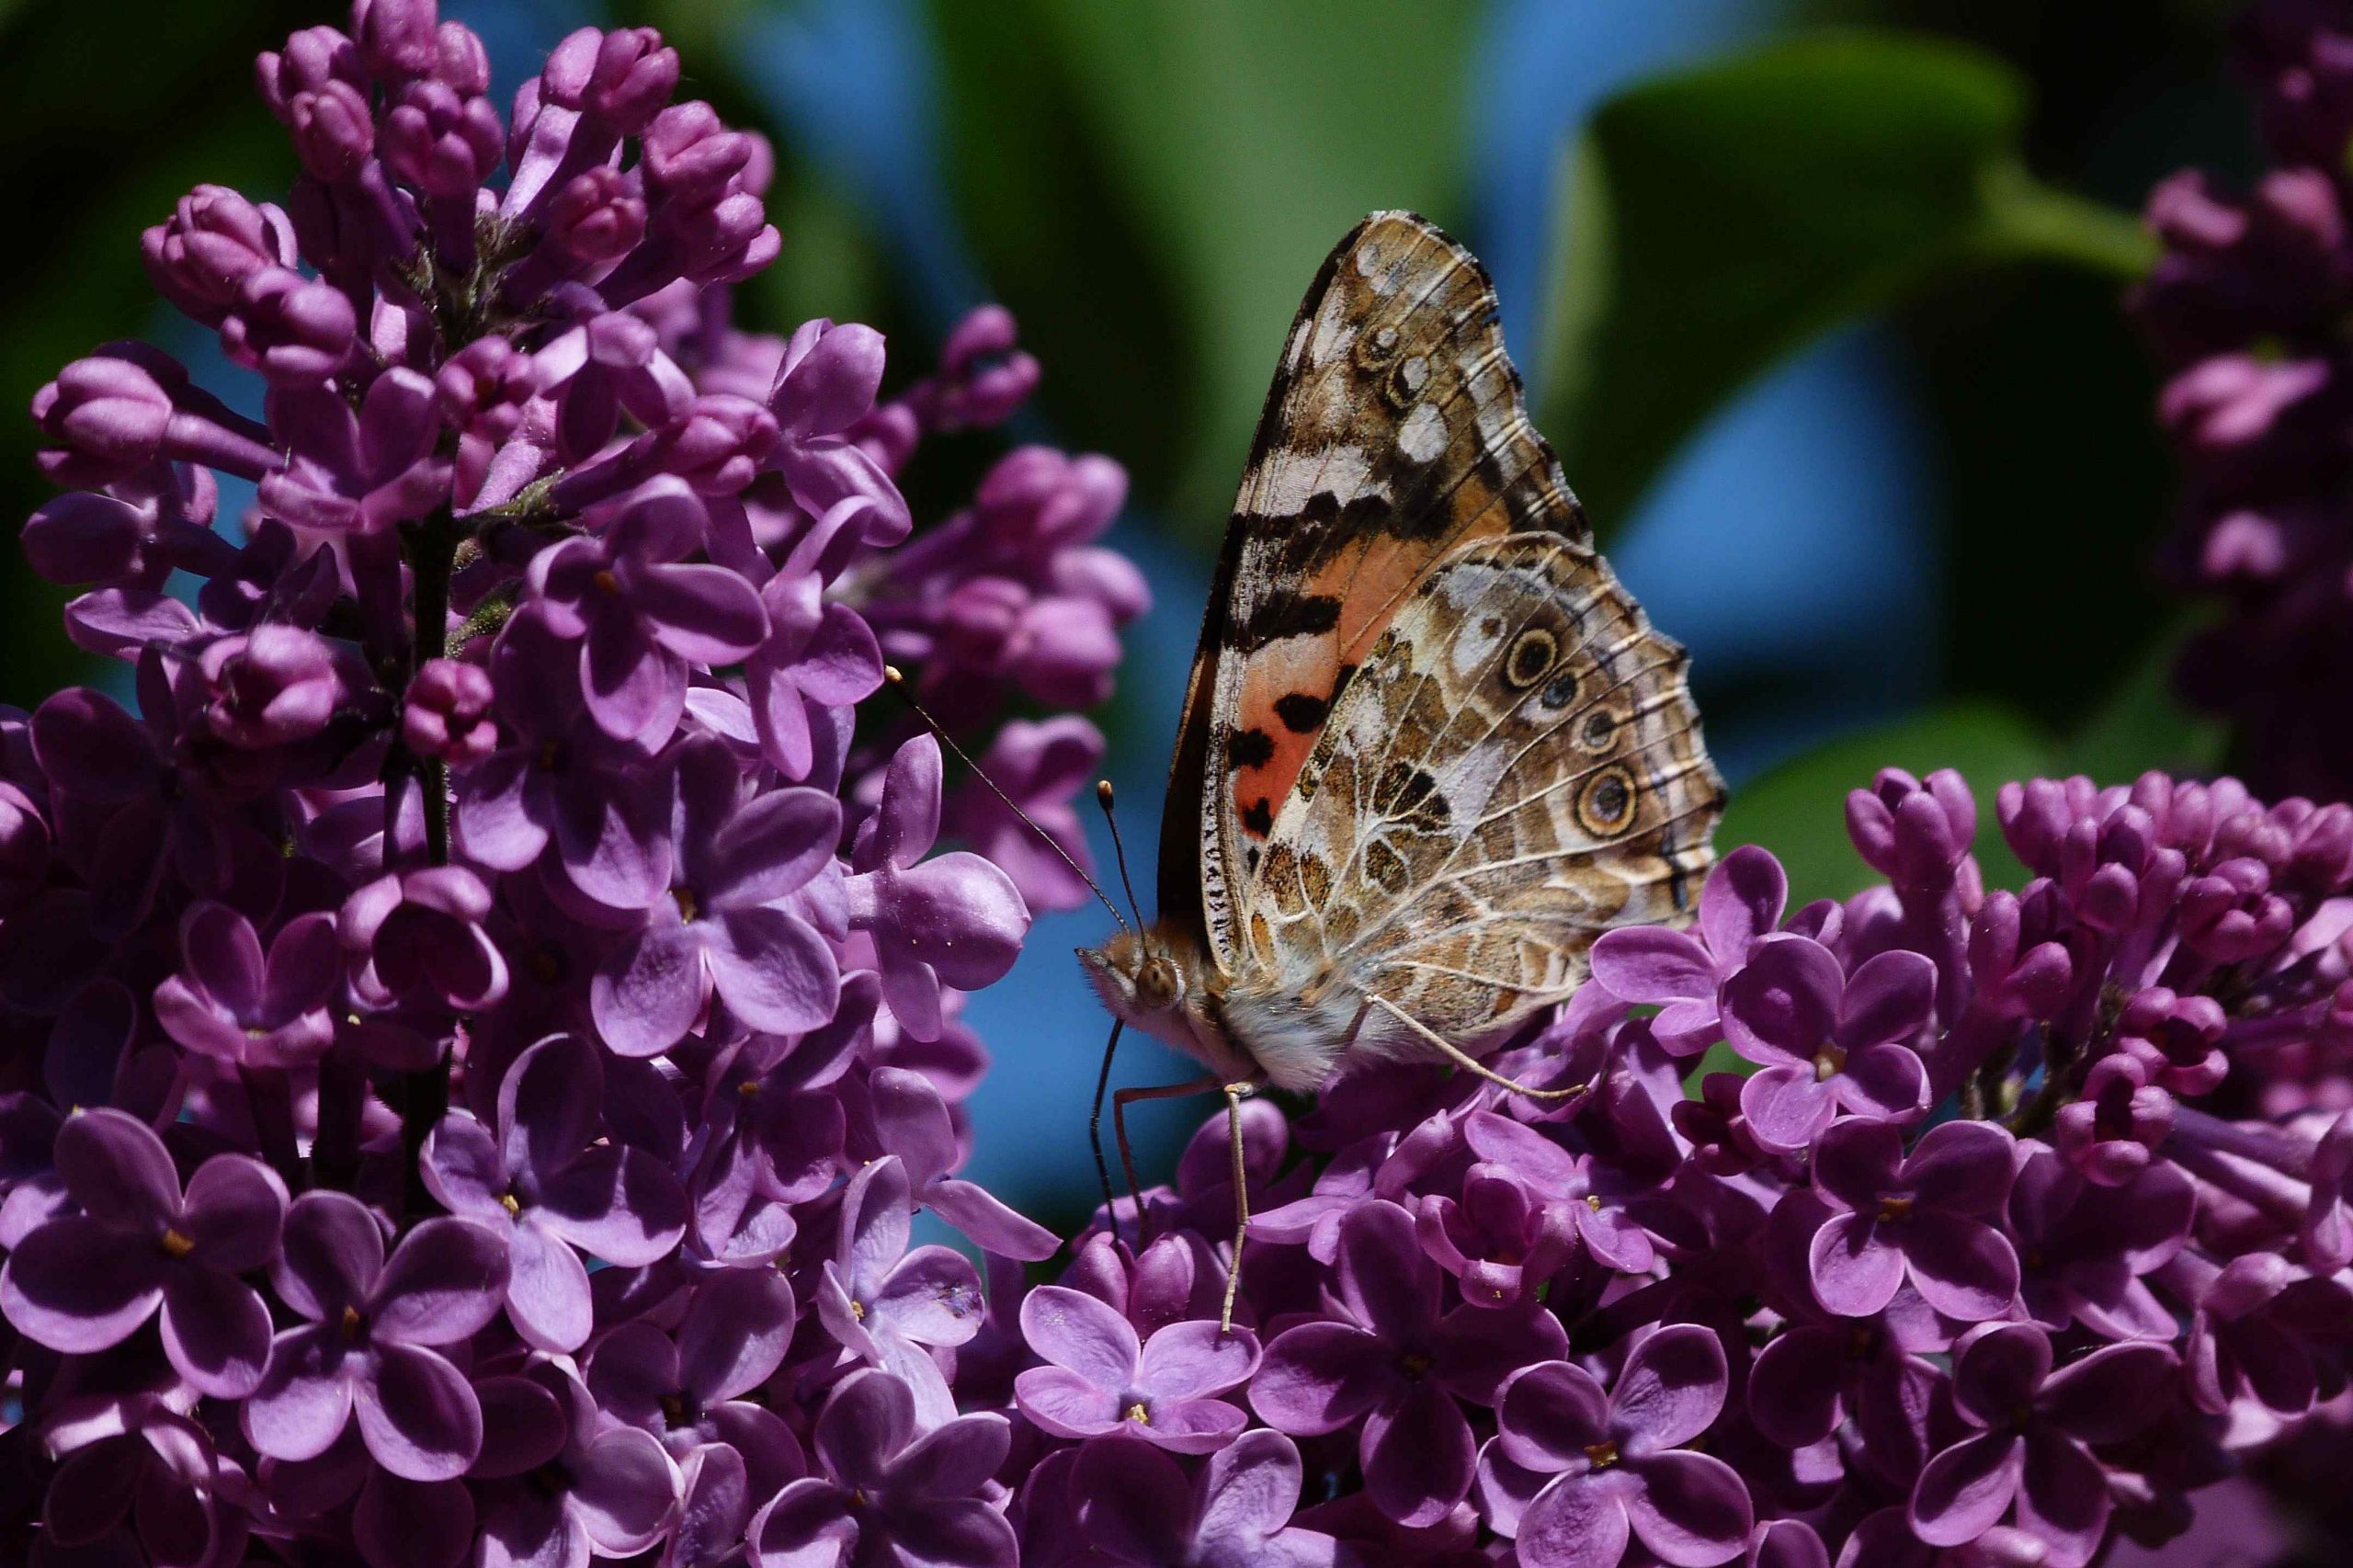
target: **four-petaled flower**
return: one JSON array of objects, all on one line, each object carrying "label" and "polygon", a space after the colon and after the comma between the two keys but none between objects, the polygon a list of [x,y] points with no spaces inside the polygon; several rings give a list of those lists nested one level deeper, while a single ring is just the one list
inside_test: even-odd
[{"label": "four-petaled flower", "polygon": [[1209,1453],[1225,1446],[1247,1422],[1241,1408],[1219,1397],[1248,1381],[1260,1360],[1256,1340],[1246,1331],[1203,1320],[1170,1324],[1142,1343],[1126,1316],[1095,1296],[1058,1285],[1031,1290],[1020,1307],[1020,1327],[1031,1348],[1052,1364],[1023,1371],[1015,1381],[1016,1398],[1024,1414],[1048,1432],[1070,1438],[1126,1433],[1176,1453]]}]

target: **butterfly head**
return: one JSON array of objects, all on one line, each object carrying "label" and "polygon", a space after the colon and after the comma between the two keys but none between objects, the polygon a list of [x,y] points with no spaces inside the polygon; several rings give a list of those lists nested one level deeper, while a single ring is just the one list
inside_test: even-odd
[{"label": "butterfly head", "polygon": [[1156,1018],[1182,1008],[1191,991],[1189,971],[1197,966],[1186,962],[1176,949],[1154,930],[1122,930],[1099,948],[1080,950],[1079,956],[1106,1006],[1117,1016],[1148,1028]]}]

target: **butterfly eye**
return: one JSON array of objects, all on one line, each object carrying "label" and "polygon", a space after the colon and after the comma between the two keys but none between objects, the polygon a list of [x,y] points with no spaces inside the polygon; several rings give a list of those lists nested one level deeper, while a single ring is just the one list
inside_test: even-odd
[{"label": "butterfly eye", "polygon": [[1139,970],[1135,984],[1136,996],[1140,1006],[1157,1012],[1171,1006],[1177,1000],[1182,989],[1181,978],[1173,964],[1164,958],[1153,958]]},{"label": "butterfly eye", "polygon": [[1503,665],[1503,674],[1506,686],[1515,690],[1525,690],[1537,685],[1551,672],[1558,651],[1558,642],[1550,631],[1541,628],[1529,628],[1515,638],[1506,653]]},{"label": "butterfly eye", "polygon": [[1625,829],[1632,819],[1635,798],[1632,780],[1622,767],[1609,767],[1597,775],[1579,792],[1576,808],[1580,824],[1587,832],[1597,836],[1611,836]]}]

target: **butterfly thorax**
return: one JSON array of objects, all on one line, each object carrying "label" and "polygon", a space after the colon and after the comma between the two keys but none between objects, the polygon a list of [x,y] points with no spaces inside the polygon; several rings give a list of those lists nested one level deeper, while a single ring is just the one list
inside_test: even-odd
[{"label": "butterfly thorax", "polygon": [[1079,956],[1104,1003],[1115,1016],[1199,1062],[1224,1080],[1256,1079],[1286,1089],[1309,1092],[1321,1087],[1362,1016],[1361,998],[1323,977],[1319,981],[1236,984],[1207,956],[1196,937],[1166,922],[1142,931],[1122,931],[1097,949],[1080,950]]}]

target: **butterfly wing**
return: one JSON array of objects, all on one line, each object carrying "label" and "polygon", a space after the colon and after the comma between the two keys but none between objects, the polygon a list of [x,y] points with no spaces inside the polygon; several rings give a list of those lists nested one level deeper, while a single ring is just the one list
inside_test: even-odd
[{"label": "butterfly wing", "polygon": [[1341,692],[1374,642],[1445,555],[1469,540],[1535,531],[1582,541],[1588,530],[1552,451],[1528,423],[1518,375],[1503,349],[1493,286],[1473,256],[1433,225],[1409,213],[1371,215],[1335,248],[1308,293],[1285,345],[1229,526],[1191,678],[1172,770],[1160,857],[1161,910],[1193,931],[1220,969],[1231,971],[1245,955],[1239,909],[1283,802]]},{"label": "butterfly wing", "polygon": [[[1581,983],[1591,941],[1610,926],[1682,919],[1711,856],[1709,838],[1724,798],[1686,687],[1684,650],[1651,629],[1641,608],[1590,547],[1554,534],[1522,534],[1472,542],[1450,554],[1379,637],[1320,734],[1275,824],[1248,902],[1244,974],[1227,1006],[1240,1016],[1256,997],[1294,999],[1332,1017],[1377,994],[1457,1044],[1497,1037]],[[1384,1054],[1436,1054],[1401,1028],[1383,1031],[1376,1015],[1358,1042]]]}]

